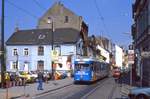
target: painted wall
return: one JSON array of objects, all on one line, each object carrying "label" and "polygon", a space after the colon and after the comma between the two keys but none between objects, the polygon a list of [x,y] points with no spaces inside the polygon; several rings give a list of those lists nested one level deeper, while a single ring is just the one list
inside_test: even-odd
[{"label": "painted wall", "polygon": [[116,66],[120,67],[121,68],[122,68],[123,58],[123,52],[122,48],[121,48],[117,45],[115,45],[115,58]]},{"label": "painted wall", "polygon": [[98,49],[100,50],[102,57],[103,55],[106,59],[106,62],[109,63],[110,63],[110,59],[109,55],[110,55],[108,51],[105,50],[105,49],[98,45],[97,48]]},{"label": "painted wall", "polygon": [[[50,46],[43,46],[44,48],[44,55],[42,56],[38,56],[38,46],[34,46],[28,45],[30,46],[8,46],[6,47],[7,51],[6,57],[8,58],[6,60],[7,70],[12,70],[12,65],[11,67],[12,62],[16,62],[17,60],[17,56],[13,56],[13,49],[15,49],[15,47],[18,51],[18,69],[20,70],[24,70],[25,61],[26,62],[30,63],[29,64],[29,70],[37,70],[37,63],[39,60],[43,60],[44,62],[44,69],[46,70],[50,70],[51,68],[50,64],[51,62],[51,58],[50,54],[51,48]],[[28,48],[29,50],[29,54],[28,56],[24,56],[23,54],[24,52],[24,48]]]},{"label": "painted wall", "polygon": [[[44,60],[44,70],[51,70],[51,46],[47,45],[43,45],[44,49],[44,55],[42,56],[38,56],[38,46],[34,45],[23,46],[23,45],[21,46],[7,46],[6,49],[7,50],[6,59],[7,70],[10,71],[16,71],[14,70],[13,70],[11,64],[12,66],[12,62],[16,62],[17,61],[17,57],[15,56],[13,56],[13,49],[15,49],[15,47],[18,51],[18,64],[19,70],[24,70],[25,62],[28,62],[29,64],[29,70],[33,71],[37,70],[37,65],[38,61],[42,60],[43,62]],[[75,47],[78,45],[74,44],[62,44],[64,45],[60,45],[61,53],[61,55],[72,55],[72,59],[74,59],[76,56],[77,49],[78,50],[82,49],[80,48]],[[24,48],[28,48],[29,50],[29,54],[28,56],[24,56],[23,54],[24,50]],[[72,65],[74,61],[74,60],[72,60]]]}]

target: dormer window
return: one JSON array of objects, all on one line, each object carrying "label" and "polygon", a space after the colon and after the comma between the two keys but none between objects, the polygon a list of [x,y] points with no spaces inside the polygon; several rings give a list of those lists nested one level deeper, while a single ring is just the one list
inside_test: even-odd
[{"label": "dormer window", "polygon": [[42,34],[41,33],[38,37],[38,39],[44,39],[46,36]]},{"label": "dormer window", "polygon": [[67,16],[65,16],[65,23],[68,23],[69,21],[69,17]]}]

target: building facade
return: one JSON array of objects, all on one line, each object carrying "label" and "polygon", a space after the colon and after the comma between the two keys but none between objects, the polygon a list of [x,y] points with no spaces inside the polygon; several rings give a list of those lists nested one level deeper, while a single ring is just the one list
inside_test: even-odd
[{"label": "building facade", "polygon": [[[31,30],[19,30],[16,32],[7,40],[6,45],[7,54],[6,55],[7,59],[6,60],[7,71],[27,71],[46,70],[51,70],[51,65],[53,56],[52,58],[52,30],[50,29],[33,29]],[[82,47],[83,41],[80,35],[80,31],[75,30],[75,29],[66,28],[64,29],[56,29],[53,34],[54,34],[53,37],[54,41],[53,42],[53,47],[56,52],[57,50],[56,54],[59,56],[71,56],[71,59],[73,59],[77,56],[75,55],[82,55],[83,53]],[[61,70],[65,69],[67,67],[60,67],[62,68]]]},{"label": "building facade", "polygon": [[57,2],[43,14],[38,21],[38,23],[37,28],[40,29],[52,29],[52,26],[55,31],[55,29],[64,28],[70,28],[75,29],[79,31],[84,43],[83,45],[84,53],[85,57],[87,54],[87,48],[88,32],[88,25],[84,22],[82,17],[77,15],[69,9],[64,6],[61,2]]},{"label": "building facade", "polygon": [[83,21],[81,16],[76,15],[76,14],[67,8],[61,3],[60,2],[56,2],[52,7],[47,10],[39,20],[38,23],[37,28],[41,29],[45,28],[49,28],[53,27],[51,25],[53,24],[49,24],[48,25],[47,20],[50,19],[52,20],[54,24],[54,28],[72,28],[77,30],[81,30],[82,21]]},{"label": "building facade", "polygon": [[134,24],[132,26],[132,34],[134,42],[132,43],[134,43],[136,56],[135,61],[135,66],[137,74],[141,79],[140,79],[142,83],[143,86],[150,86],[150,70],[149,72],[150,68],[150,58],[147,58],[141,57],[141,53],[144,52],[150,51],[150,26],[149,28],[150,24],[150,1],[148,0],[135,0],[134,4],[133,5],[133,14]]}]

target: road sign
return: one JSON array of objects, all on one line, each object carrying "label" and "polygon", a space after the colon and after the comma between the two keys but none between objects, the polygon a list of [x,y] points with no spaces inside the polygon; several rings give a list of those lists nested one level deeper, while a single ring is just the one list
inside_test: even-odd
[{"label": "road sign", "polygon": [[128,63],[130,64],[134,64],[134,56],[135,58],[134,54],[134,50],[128,50]]},{"label": "road sign", "polygon": [[59,53],[58,50],[52,50],[51,53],[52,60],[58,60]]}]

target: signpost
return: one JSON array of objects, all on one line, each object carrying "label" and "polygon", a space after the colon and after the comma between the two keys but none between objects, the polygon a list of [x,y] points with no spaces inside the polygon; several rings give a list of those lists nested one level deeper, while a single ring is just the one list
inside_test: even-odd
[{"label": "signpost", "polygon": [[132,66],[134,63],[134,50],[128,50],[128,63],[130,70],[130,84],[132,87]]},{"label": "signpost", "polygon": [[134,50],[128,50],[128,64],[134,64]]}]

